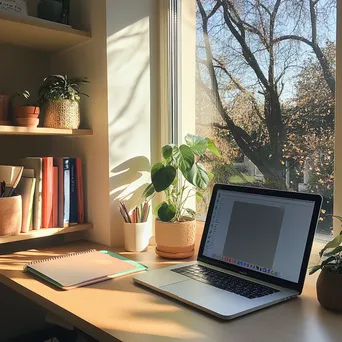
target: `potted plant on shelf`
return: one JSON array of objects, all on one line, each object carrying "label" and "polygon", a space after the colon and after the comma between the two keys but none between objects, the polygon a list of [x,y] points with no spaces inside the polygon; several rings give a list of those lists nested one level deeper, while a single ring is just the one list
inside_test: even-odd
[{"label": "potted plant on shelf", "polygon": [[192,256],[194,253],[196,230],[195,211],[186,207],[187,201],[189,197],[194,196],[199,200],[203,198],[202,194],[207,188],[211,175],[199,161],[199,158],[209,152],[220,157],[220,153],[215,145],[210,139],[188,134],[185,138],[186,143],[179,146],[171,144],[162,147],[162,161],[153,165],[151,169],[151,183],[146,188],[142,196],[149,200],[157,193],[164,193],[165,199],[154,208],[153,212],[156,217],[155,226],[156,253],[161,256],[169,258],[183,258]]},{"label": "potted plant on shelf", "polygon": [[[332,241],[328,242],[320,252],[321,261],[319,265],[313,266],[310,271],[310,275],[321,269],[321,272],[317,280],[316,287],[318,300],[323,307],[333,310],[342,311],[342,235],[342,231],[340,235],[336,236]],[[342,222],[342,217],[337,216],[335,217]]]},{"label": "potted plant on shelf", "polygon": [[39,123],[39,119],[40,109],[36,104],[30,103],[30,99],[31,95],[27,90],[22,91],[24,92],[20,92],[16,93],[16,95],[25,99],[25,104],[23,105],[16,105],[14,108],[15,121],[18,126],[33,127],[37,127]]},{"label": "potted plant on shelf", "polygon": [[53,75],[44,79],[44,81],[39,90],[38,97],[38,102],[45,114],[44,126],[46,127],[53,128],[78,129],[80,125],[80,109],[79,104],[81,95],[89,96],[88,95],[80,92],[81,86],[88,82],[86,78],[81,77],[73,78],[69,78],[65,75]]}]

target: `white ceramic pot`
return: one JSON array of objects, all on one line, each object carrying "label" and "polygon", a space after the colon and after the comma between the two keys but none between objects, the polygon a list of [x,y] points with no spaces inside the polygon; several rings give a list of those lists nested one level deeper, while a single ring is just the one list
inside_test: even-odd
[{"label": "white ceramic pot", "polygon": [[147,250],[149,243],[150,235],[149,224],[147,221],[142,223],[124,223],[124,242],[125,250],[133,252],[139,252]]}]

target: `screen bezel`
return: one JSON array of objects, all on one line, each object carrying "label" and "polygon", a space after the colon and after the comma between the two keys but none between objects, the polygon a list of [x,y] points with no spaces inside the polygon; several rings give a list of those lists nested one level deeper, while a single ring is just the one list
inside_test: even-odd
[{"label": "screen bezel", "polygon": [[[302,193],[278,190],[240,186],[221,184],[215,184],[212,194],[203,233],[197,260],[227,270],[235,272],[279,286],[297,291],[301,293],[302,291],[311,251],[316,228],[319,217],[322,201],[322,196],[317,194]],[[288,198],[315,202],[314,208],[311,220],[300,272],[298,282],[293,282],[255,271],[208,257],[203,254],[205,244],[217,195],[218,190],[230,191],[234,192],[263,195],[268,196]]]}]

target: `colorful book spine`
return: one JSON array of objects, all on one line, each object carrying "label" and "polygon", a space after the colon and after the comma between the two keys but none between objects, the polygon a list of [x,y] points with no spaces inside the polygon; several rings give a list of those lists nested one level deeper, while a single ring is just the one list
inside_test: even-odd
[{"label": "colorful book spine", "polygon": [[68,158],[63,158],[64,179],[64,198],[63,223],[62,227],[67,227],[69,226],[70,218],[70,181],[71,176],[70,171],[70,159]]},{"label": "colorful book spine", "polygon": [[85,222],[84,211],[84,198],[83,181],[82,162],[80,158],[76,158],[76,170],[77,186],[78,206],[78,221],[81,225]]},{"label": "colorful book spine", "polygon": [[78,223],[78,204],[77,183],[76,164],[76,160],[75,158],[71,158],[69,159],[70,165],[70,216],[69,221],[70,225],[74,225]]},{"label": "colorful book spine", "polygon": [[53,195],[53,157],[44,157],[43,160],[43,174],[42,205],[42,217],[41,228],[47,228],[52,227],[52,223],[53,223],[52,219]]},{"label": "colorful book spine", "polygon": [[53,169],[53,204],[52,213],[53,223],[53,227],[58,227],[58,201],[58,193],[59,189],[58,184],[58,176],[59,178],[58,171],[59,171],[57,166],[54,166]]}]

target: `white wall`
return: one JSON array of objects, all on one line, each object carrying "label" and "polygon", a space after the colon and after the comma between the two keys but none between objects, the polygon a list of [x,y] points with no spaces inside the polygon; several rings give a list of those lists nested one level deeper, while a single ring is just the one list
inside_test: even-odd
[{"label": "white wall", "polygon": [[[146,182],[149,177],[148,172],[150,168],[151,150],[156,134],[150,127],[155,127],[155,105],[157,90],[155,85],[157,68],[156,58],[157,50],[157,0],[107,0],[107,44],[108,76],[108,123],[110,195],[111,207],[110,213],[111,245],[122,245],[123,239],[123,222],[117,210],[119,200]],[[128,204],[133,206],[135,198]]]}]

